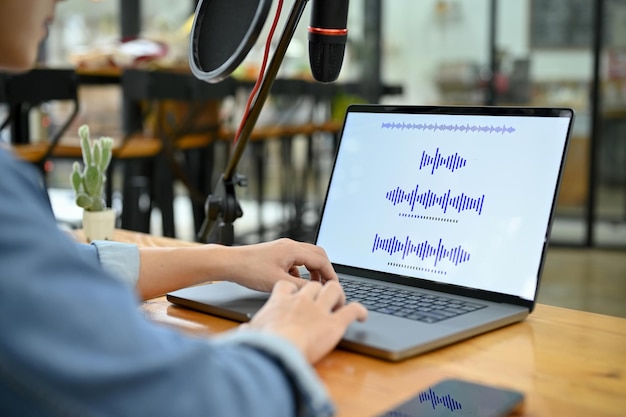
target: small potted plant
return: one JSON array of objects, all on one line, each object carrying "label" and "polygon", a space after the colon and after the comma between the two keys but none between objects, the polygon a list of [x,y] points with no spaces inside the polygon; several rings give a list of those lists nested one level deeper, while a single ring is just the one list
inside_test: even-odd
[{"label": "small potted plant", "polygon": [[82,167],[78,161],[74,162],[70,176],[70,182],[75,193],[76,204],[83,209],[83,230],[87,241],[110,239],[114,230],[116,217],[115,212],[112,208],[107,207],[104,190],[107,170],[111,161],[112,156],[113,138],[103,137],[91,140],[88,125],[82,125],[78,130],[80,141],[83,163]]}]

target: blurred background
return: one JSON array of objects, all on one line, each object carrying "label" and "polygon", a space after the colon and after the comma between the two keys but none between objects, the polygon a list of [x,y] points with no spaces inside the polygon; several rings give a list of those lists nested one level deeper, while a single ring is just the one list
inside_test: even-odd
[{"label": "blurred background", "polygon": [[[248,243],[283,236],[312,241],[332,159],[337,130],[347,103],[515,105],[572,107],[577,115],[561,188],[550,247],[616,249],[615,258],[623,260],[626,247],[626,0],[423,0],[419,1],[351,0],[349,15],[349,41],[338,87],[330,93],[311,82],[308,66],[307,31],[310,6],[306,9],[278,77],[311,83],[311,101],[279,96],[270,97],[259,121],[259,127],[335,122],[313,132],[297,129],[288,133],[259,133],[263,147],[250,145],[237,171],[248,177],[248,186],[237,191],[245,213],[236,223],[237,242]],[[127,0],[71,1],[59,2],[57,15],[39,55],[41,67],[76,68],[80,75],[80,113],[73,125],[89,123],[93,135],[122,137],[129,132],[125,122],[125,93],[120,86],[120,74],[129,69],[187,73],[188,36],[196,1]],[[174,175],[174,228],[164,228],[162,208],[145,199],[138,201],[150,209],[149,232],[193,241],[199,224],[193,220],[191,190]],[[55,160],[49,170],[49,184],[58,219],[74,227],[81,217],[67,189],[68,161]],[[232,130],[237,125],[249,88],[242,88],[222,99],[208,110],[219,125]],[[259,68],[265,39],[264,35],[234,75],[237,80],[252,81]],[[30,121],[31,133],[45,130],[65,108],[43,105]],[[220,147],[214,140],[215,148],[201,164],[211,166],[211,189],[228,158],[228,145]],[[124,203],[122,183],[129,174],[126,170],[113,177],[113,205],[122,211]],[[623,263],[611,270],[609,279],[620,278],[617,292],[623,294],[626,271]],[[157,115],[145,117],[142,134],[154,134]],[[10,141],[10,133],[3,130],[0,139]],[[293,2],[286,0],[283,15],[289,11]],[[533,170],[533,161],[528,161],[528,169]]]},{"label": "blurred background", "polygon": [[[553,235],[553,242],[576,245],[626,246],[626,1],[604,0],[599,43],[595,40],[594,17],[599,2],[588,0],[518,0],[508,1],[476,0],[427,0],[416,2],[351,0],[349,16],[349,43],[339,82],[358,82],[364,87],[359,99],[372,102],[423,104],[510,104],[573,107],[576,111],[576,122],[561,192]],[[166,54],[140,65],[156,67],[183,67],[187,65],[188,30],[195,2],[97,0],[60,2],[56,19],[42,53],[42,60],[46,65],[97,68],[132,65],[132,55],[125,57],[119,43],[122,38],[137,38],[162,42],[167,48]],[[83,87],[82,120],[89,123],[95,134],[121,134],[119,107],[120,91],[116,85]],[[309,7],[307,7],[279,76],[308,77],[307,31]],[[240,69],[256,69],[261,59],[263,35]],[[384,95],[384,85],[401,86],[401,94]],[[154,52],[149,44],[135,46],[147,55]],[[292,6],[286,0],[285,11]]]}]

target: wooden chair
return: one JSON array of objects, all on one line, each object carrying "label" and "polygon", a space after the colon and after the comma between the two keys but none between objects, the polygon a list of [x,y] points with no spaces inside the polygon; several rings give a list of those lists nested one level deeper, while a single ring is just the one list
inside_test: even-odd
[{"label": "wooden chair", "polygon": [[[29,72],[21,74],[1,74],[0,79],[0,103],[6,103],[9,108],[9,114],[3,122],[0,130],[10,127],[11,133],[11,147],[16,156],[34,164],[41,170],[44,183],[46,186],[46,162],[55,159],[82,159],[79,137],[76,132],[67,133],[68,129],[75,121],[80,109],[78,94],[79,88],[79,78],[74,69],[35,69]],[[134,162],[152,160],[162,152],[162,142],[158,139],[136,134],[130,134],[122,138],[115,137],[115,143],[113,151],[113,163],[110,165],[106,192],[108,206],[112,205],[114,167],[121,161]],[[46,138],[35,138],[31,141],[32,132],[29,131],[29,113],[36,107],[49,102],[70,102],[71,110],[62,123]],[[126,210],[130,211],[140,204],[136,201],[141,197],[135,195],[134,201],[131,195],[126,201]],[[148,231],[146,226],[128,221],[123,227],[139,231]]]},{"label": "wooden chair", "polygon": [[[34,69],[28,72],[19,74],[3,74],[0,83],[0,99],[9,106],[8,115],[1,125],[0,130],[9,127],[11,132],[11,145],[15,154],[19,157],[34,164],[41,170],[44,183],[46,179],[46,163],[53,155],[62,138],[76,117],[79,111],[78,90],[79,81],[77,75],[73,69]],[[32,134],[29,129],[29,115],[35,108],[51,102],[69,102],[71,109],[68,115],[56,126],[51,126],[52,131],[45,137],[37,137],[31,138]]]},{"label": "wooden chair", "polygon": [[221,99],[234,93],[234,84],[230,81],[214,84],[203,83],[187,73],[131,69],[123,71],[121,84],[125,102],[134,109],[135,115],[126,125],[127,133],[135,132],[156,138],[160,141],[162,149],[153,166],[127,166],[126,181],[137,181],[149,189],[150,203],[161,210],[163,221],[163,234],[167,236],[175,236],[174,219],[174,182],[179,179],[187,189],[191,200],[195,231],[198,231],[204,218],[204,201],[211,190],[213,169],[213,145],[218,136],[220,126],[218,116]]},{"label": "wooden chair", "polygon": [[[318,193],[321,186],[320,166],[316,163],[315,138],[320,135],[336,135],[341,128],[341,123],[333,121],[330,115],[330,103],[339,90],[335,85],[313,83],[305,80],[289,79],[276,79],[271,90],[270,100],[277,108],[277,117],[269,122],[255,126],[250,135],[248,144],[256,191],[256,198],[258,206],[258,230],[252,233],[263,240],[268,229],[263,221],[262,208],[266,200],[267,172],[267,150],[270,142],[277,140],[280,144],[280,152],[279,161],[281,165],[279,191],[280,202],[286,214],[279,231],[271,230],[275,234],[301,239],[310,239],[311,228],[305,225],[303,218],[304,213],[312,204],[310,200],[313,194]],[[295,137],[302,137],[306,142],[305,165],[297,168],[291,156]],[[235,129],[222,127],[219,134],[222,140],[232,141],[235,135]],[[308,110],[308,114],[293,116],[303,108]]]}]

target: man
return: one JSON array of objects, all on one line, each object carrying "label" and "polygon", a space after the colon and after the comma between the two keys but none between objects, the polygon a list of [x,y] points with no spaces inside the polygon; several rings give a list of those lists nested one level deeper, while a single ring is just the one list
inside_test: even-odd
[{"label": "man", "polygon": [[[0,416],[50,416],[55,415],[100,416],[316,416],[333,415],[332,403],[311,366],[334,348],[350,322],[367,318],[363,305],[353,303],[347,305],[336,275],[322,248],[285,239],[242,247],[207,245],[190,248],[145,248],[109,242],[79,245],[59,231],[34,168],[13,158],[7,149],[0,149]],[[147,321],[136,308],[136,293],[147,298],[178,288],[213,279],[228,279],[259,290],[274,290],[267,304],[250,322],[236,331],[207,340],[187,336]],[[0,5],[0,70],[25,71],[34,63],[38,44],[46,35],[46,25],[53,19],[55,0],[1,0]],[[312,272],[311,282],[298,278],[296,266],[303,265]]]}]

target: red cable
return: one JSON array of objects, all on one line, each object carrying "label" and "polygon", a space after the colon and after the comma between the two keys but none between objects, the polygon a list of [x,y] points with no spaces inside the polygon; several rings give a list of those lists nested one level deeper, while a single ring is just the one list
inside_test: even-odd
[{"label": "red cable", "polygon": [[266,67],[271,46],[271,42],[281,14],[283,4],[283,0],[279,0],[275,16],[267,38],[262,62],[258,77],[249,97],[244,110],[243,116],[234,138],[234,145],[238,142],[242,130],[245,123],[248,118],[250,109],[252,102],[260,87]]}]

